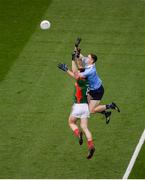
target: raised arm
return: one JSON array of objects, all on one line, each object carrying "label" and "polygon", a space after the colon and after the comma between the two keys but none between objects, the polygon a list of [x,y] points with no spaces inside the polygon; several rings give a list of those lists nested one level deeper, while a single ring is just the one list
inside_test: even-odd
[{"label": "raised arm", "polygon": [[75,46],[74,50],[72,54],[72,70],[74,73],[79,71],[77,70],[81,68],[82,70],[82,59],[83,55],[81,53],[80,55],[81,49],[79,47],[80,43],[82,39],[81,38],[77,38],[75,42]]},{"label": "raised arm", "polygon": [[67,74],[71,77],[75,79],[78,79],[79,78],[78,73],[79,72],[73,72],[70,70],[69,70],[67,65],[65,64],[59,63],[58,66],[58,68],[65,72],[67,72]]}]

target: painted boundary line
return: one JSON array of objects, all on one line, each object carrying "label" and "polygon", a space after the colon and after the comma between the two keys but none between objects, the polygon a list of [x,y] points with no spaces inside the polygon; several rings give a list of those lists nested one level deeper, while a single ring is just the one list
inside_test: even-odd
[{"label": "painted boundary line", "polygon": [[139,141],[133,154],[128,166],[124,175],[122,179],[128,179],[128,177],[132,169],[138,155],[143,144],[145,140],[145,128],[144,130]]}]

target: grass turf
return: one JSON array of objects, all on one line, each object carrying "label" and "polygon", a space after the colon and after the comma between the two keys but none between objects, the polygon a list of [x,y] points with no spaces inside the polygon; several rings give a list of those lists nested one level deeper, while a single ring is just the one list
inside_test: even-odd
[{"label": "grass turf", "polygon": [[[145,115],[143,108],[145,104],[144,95],[144,78],[145,74],[144,57],[145,55],[143,35],[145,31],[143,22],[144,16],[144,2],[135,0],[91,0],[80,1],[53,0],[50,4],[45,1],[37,1],[35,8],[31,8],[35,1],[15,1],[19,6],[3,1],[3,12],[9,4],[8,13],[15,13],[19,12],[21,16],[14,15],[14,19],[23,20],[22,30],[18,24],[11,24],[5,33],[5,37],[10,36],[13,40],[13,42],[4,37],[1,46],[1,71],[0,96],[1,100],[0,117],[1,134],[0,149],[0,178],[108,178],[122,178],[141,132],[144,128],[144,119]],[[73,85],[74,81],[61,72],[56,67],[57,63],[64,62],[70,65],[70,54],[72,50],[74,40],[77,36],[81,36],[83,40],[81,45],[83,54],[91,52],[97,53],[98,57],[97,68],[102,79],[105,89],[105,94],[102,102],[107,103],[115,100],[120,105],[121,113],[114,112],[110,123],[107,127],[101,115],[92,116],[89,122],[89,126],[93,134],[96,148],[95,155],[91,161],[86,160],[87,146],[79,147],[68,126],[67,121],[71,107],[71,95],[73,91]],[[39,22],[43,18],[52,21],[52,28],[48,31],[43,31],[38,28]],[[5,16],[1,16],[2,22],[7,26],[4,20]],[[25,4],[25,11],[21,10],[17,7],[23,8]],[[1,34],[4,34],[4,29],[0,28]]]},{"label": "grass turf", "polygon": [[1,69],[0,74],[0,81],[4,79],[5,75],[13,64],[15,60],[21,52],[23,48],[27,42],[34,31],[36,26],[41,19],[45,11],[48,7],[51,2],[51,0],[45,0],[39,1],[31,0],[33,1],[23,0],[18,0],[14,1],[8,0],[0,0],[0,5],[1,3],[0,10],[1,14],[0,21],[1,19],[0,28],[0,34],[1,32],[0,39],[0,65]]}]

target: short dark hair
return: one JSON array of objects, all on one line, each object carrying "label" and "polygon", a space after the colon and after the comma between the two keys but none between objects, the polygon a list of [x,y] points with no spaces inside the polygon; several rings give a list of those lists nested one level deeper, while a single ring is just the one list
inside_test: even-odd
[{"label": "short dark hair", "polygon": [[93,62],[94,64],[97,60],[97,56],[96,55],[91,53],[92,54],[90,54],[93,60]]},{"label": "short dark hair", "polygon": [[77,69],[81,72],[84,72],[85,70],[85,68],[81,67],[83,68],[79,68]]}]

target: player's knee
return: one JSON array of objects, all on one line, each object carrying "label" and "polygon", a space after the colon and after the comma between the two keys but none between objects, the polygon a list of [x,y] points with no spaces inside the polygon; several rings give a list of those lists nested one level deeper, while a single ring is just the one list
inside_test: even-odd
[{"label": "player's knee", "polygon": [[87,126],[83,124],[79,125],[81,126],[81,129],[85,132],[87,130]]},{"label": "player's knee", "polygon": [[95,113],[95,108],[90,108],[89,111],[90,109],[90,113],[93,113],[91,114]]},{"label": "player's knee", "polygon": [[72,124],[75,124],[75,121],[73,119],[69,118],[68,123],[70,127]]}]

